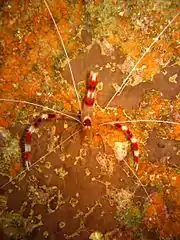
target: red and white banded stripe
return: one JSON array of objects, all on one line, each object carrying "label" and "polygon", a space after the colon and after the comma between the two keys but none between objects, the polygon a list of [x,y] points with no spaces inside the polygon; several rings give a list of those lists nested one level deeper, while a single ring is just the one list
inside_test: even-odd
[{"label": "red and white banded stripe", "polygon": [[29,168],[31,165],[30,159],[31,149],[32,135],[36,130],[42,122],[42,121],[51,119],[55,119],[64,118],[64,116],[57,114],[53,113],[50,113],[46,114],[42,114],[42,116],[37,119],[34,123],[34,124],[29,127],[26,131],[24,139],[24,160],[27,168],[29,171]]},{"label": "red and white banded stripe", "polygon": [[94,72],[91,71],[89,77],[87,84],[86,93],[84,97],[83,104],[83,106],[93,107],[95,100],[95,93],[96,87],[98,83],[98,73]]},{"label": "red and white banded stripe", "polygon": [[[93,107],[95,100],[95,93],[96,87],[98,83],[98,74],[94,72],[90,72],[90,75],[87,84],[87,89],[86,94],[83,100],[83,105],[81,115],[81,120],[84,127],[90,129],[92,125],[92,121],[91,117],[93,112]],[[32,135],[36,130],[39,126],[43,120],[58,119],[64,119],[64,115],[57,114],[53,113],[50,113],[46,114],[42,114],[42,116],[37,119],[34,124],[29,127],[26,131],[25,137],[24,140],[24,158],[26,166],[28,170],[31,165],[30,159],[31,147]],[[126,126],[119,123],[114,123],[114,126],[122,130],[130,141],[133,151],[136,172],[138,170],[139,158],[139,149],[137,140]]]},{"label": "red and white banded stripe", "polygon": [[94,72],[91,71],[89,77],[87,84],[86,93],[83,100],[83,104],[82,108],[81,117],[82,122],[85,128],[86,130],[86,128],[90,129],[92,125],[92,118],[93,107],[95,100],[95,95],[96,87],[98,83],[98,73]]},{"label": "red and white banded stripe", "polygon": [[135,135],[134,137],[132,133],[128,128],[128,127],[119,123],[114,123],[114,126],[120,129],[125,133],[126,137],[130,140],[132,149],[133,150],[134,160],[134,164],[136,171],[138,170],[139,162],[139,147],[137,139],[136,140]]},{"label": "red and white banded stripe", "polygon": [[90,89],[95,91],[96,87],[98,83],[98,73],[96,72],[91,71],[89,77],[87,85],[87,89]]},{"label": "red and white banded stripe", "polygon": [[87,89],[86,95],[84,97],[84,104],[90,107],[92,107],[94,105],[95,99],[95,90],[89,89]]}]

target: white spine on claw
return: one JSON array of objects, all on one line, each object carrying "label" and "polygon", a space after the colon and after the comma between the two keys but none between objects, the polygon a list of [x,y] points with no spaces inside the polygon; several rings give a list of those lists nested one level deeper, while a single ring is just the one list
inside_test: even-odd
[{"label": "white spine on claw", "polygon": [[92,92],[91,95],[92,98],[96,97],[95,96],[95,92]]},{"label": "white spine on claw", "polygon": [[127,131],[129,129],[124,125],[123,124],[121,128],[122,130],[123,131]]},{"label": "white spine on claw", "polygon": [[134,151],[134,156],[137,157],[139,157],[139,151],[137,150]]},{"label": "white spine on claw", "polygon": [[96,71],[95,73],[91,73],[92,77],[92,81],[96,81],[97,75]]},{"label": "white spine on claw", "polygon": [[30,126],[28,130],[31,134],[32,133],[35,132],[35,128],[32,126]]},{"label": "white spine on claw", "polygon": [[66,122],[64,122],[64,129],[67,129],[68,127],[68,123]]},{"label": "white spine on claw", "polygon": [[134,137],[133,137],[130,139],[132,143],[137,143],[137,139]]},{"label": "white spine on claw", "polygon": [[25,152],[31,152],[31,145],[29,144],[25,144]]},{"label": "white spine on claw", "polygon": [[94,98],[95,96],[95,92],[92,92],[88,90],[87,95],[88,98]]},{"label": "white spine on claw", "polygon": [[41,118],[44,119],[48,119],[48,114],[42,114]]},{"label": "white spine on claw", "polygon": [[87,91],[87,97],[90,98],[91,96],[91,92],[89,91]]}]

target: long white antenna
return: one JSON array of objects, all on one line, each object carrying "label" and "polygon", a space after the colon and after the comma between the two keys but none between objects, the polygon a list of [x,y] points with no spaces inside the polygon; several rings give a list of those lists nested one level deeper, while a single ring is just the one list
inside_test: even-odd
[{"label": "long white antenna", "polygon": [[[63,144],[66,142],[72,137],[76,134],[82,129],[80,127],[79,129],[68,137],[54,148],[49,152],[45,154],[45,155],[40,158],[35,162],[29,166],[29,169],[36,165],[38,163],[53,152]],[[17,175],[15,177],[11,179],[6,183],[0,187],[0,189],[4,188],[6,186],[16,179],[20,176],[27,171],[29,170],[26,169],[24,170]]]},{"label": "long white antenna", "polygon": [[131,75],[135,70],[137,66],[148,52],[150,52],[150,51],[155,43],[159,40],[161,36],[167,29],[178,16],[180,13],[179,11],[166,26],[158,35],[150,45],[139,59],[128,75],[124,80],[122,84],[117,90],[108,102],[106,106],[105,105],[105,109],[107,108],[116,96],[118,94],[120,95],[129,82],[130,80],[129,78]]},{"label": "long white antenna", "polygon": [[65,45],[61,35],[60,30],[57,25],[50,9],[48,4],[46,0],[44,0],[44,2],[51,18],[53,22],[57,32],[63,48],[64,52],[66,56],[70,72],[71,76],[74,89],[74,91],[75,91],[79,106],[79,110],[81,111],[81,101],[80,101],[76,86],[75,80],[74,77],[70,63],[69,57],[67,53]]},{"label": "long white antenna", "polygon": [[43,105],[30,102],[16,99],[10,99],[0,98],[0,101],[9,102],[19,103],[26,104],[38,107],[49,110],[56,113],[63,115],[80,123],[81,125],[82,123],[82,122],[76,118],[70,115],[57,110],[55,110],[46,106],[43,106]]},{"label": "long white antenna", "polygon": [[140,179],[135,172],[129,165],[127,161],[124,159],[122,159],[123,161],[130,170],[135,177],[138,181],[141,187],[142,187],[146,194],[149,200],[151,200],[151,199],[146,189]]},{"label": "long white antenna", "polygon": [[139,120],[135,120],[119,121],[114,121],[102,123],[101,122],[100,126],[105,125],[114,124],[121,123],[119,124],[126,123],[136,123],[140,122],[151,123],[160,123],[169,124],[180,125],[180,123],[178,122],[169,121],[159,120],[154,119],[156,120],[149,120],[141,119]]}]

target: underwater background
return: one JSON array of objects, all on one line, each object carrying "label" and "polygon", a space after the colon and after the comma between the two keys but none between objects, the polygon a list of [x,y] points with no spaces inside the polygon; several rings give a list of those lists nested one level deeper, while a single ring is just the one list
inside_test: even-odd
[{"label": "underwater background", "polygon": [[[80,240],[114,240],[133,239],[152,240],[161,239],[170,240],[179,239],[180,234],[180,76],[179,44],[180,40],[180,6],[178,0],[103,0],[86,1],[78,0],[25,0],[0,0],[0,239],[63,240],[67,239]],[[82,103],[86,88],[87,73],[92,70],[98,72],[99,82],[97,88],[93,117],[93,125],[89,135],[83,130],[81,124],[75,121],[63,119],[44,122],[33,135],[31,157],[32,167],[27,172],[22,159],[22,143],[25,130],[31,124],[43,113],[54,111],[63,112],[75,117],[79,116],[79,107],[73,84],[69,63],[73,73],[79,98]],[[140,154],[138,172],[133,167],[133,156],[129,142],[122,132],[112,126],[102,124],[122,120],[138,140]],[[58,27],[68,55],[65,55],[61,39],[47,8],[47,4]],[[117,145],[121,156],[118,160],[114,152]],[[123,90],[119,95],[119,89],[126,80]],[[114,93],[113,101],[109,102]]]}]

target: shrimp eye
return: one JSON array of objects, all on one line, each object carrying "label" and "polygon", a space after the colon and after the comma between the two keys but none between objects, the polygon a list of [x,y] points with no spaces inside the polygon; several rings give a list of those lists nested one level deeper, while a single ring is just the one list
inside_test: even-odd
[{"label": "shrimp eye", "polygon": [[87,127],[91,127],[92,124],[90,119],[88,118],[83,121],[83,125]]}]

